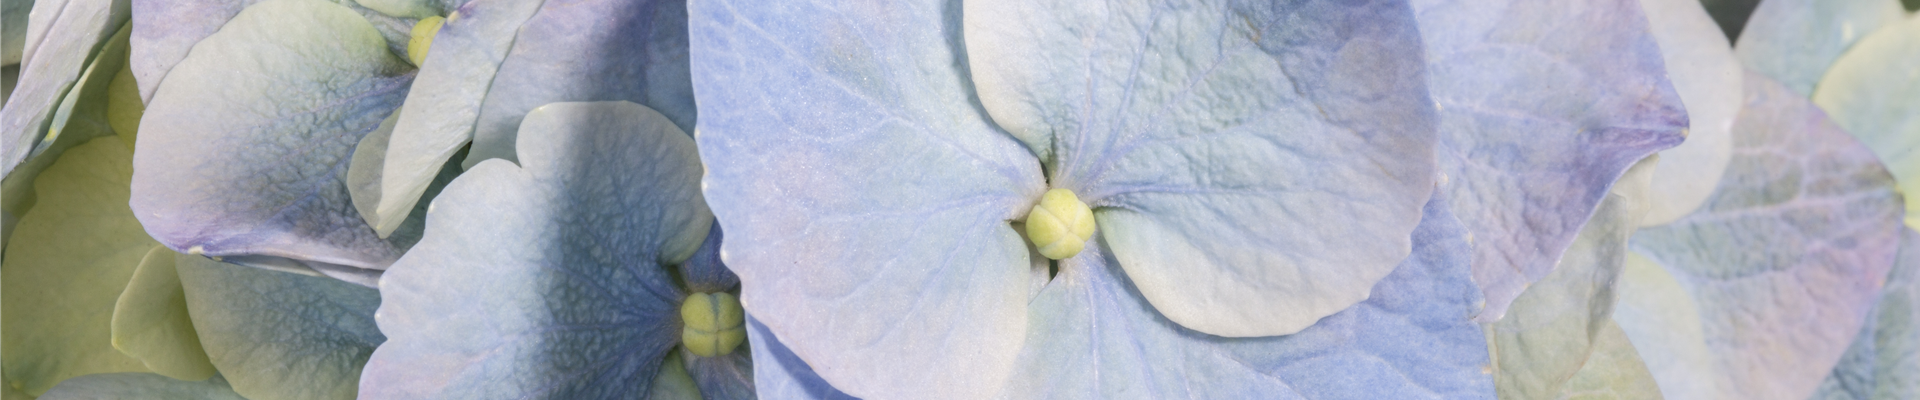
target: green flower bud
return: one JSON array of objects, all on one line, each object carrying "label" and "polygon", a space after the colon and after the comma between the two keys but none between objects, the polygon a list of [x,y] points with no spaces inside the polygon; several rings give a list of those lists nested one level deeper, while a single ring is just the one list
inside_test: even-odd
[{"label": "green flower bud", "polygon": [[744,323],[744,312],[740,303],[733,295],[722,292],[717,293],[695,293],[688,296],[682,304],[681,313],[684,323],[682,338],[683,345],[694,354],[703,357],[712,357],[729,354],[747,339]]},{"label": "green flower bud", "polygon": [[1028,236],[1042,255],[1050,259],[1058,260],[1074,256],[1084,248],[1085,242],[1091,238],[1095,230],[1095,221],[1090,208],[1070,190],[1056,188],[1048,191],[1029,213],[1025,224]]},{"label": "green flower bud", "polygon": [[411,36],[406,49],[409,61],[417,67],[423,63],[434,37],[447,20],[439,16],[431,16],[419,20],[411,31]]}]

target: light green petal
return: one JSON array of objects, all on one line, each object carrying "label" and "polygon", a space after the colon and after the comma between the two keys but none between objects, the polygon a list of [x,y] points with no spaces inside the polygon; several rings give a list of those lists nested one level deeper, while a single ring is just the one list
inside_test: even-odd
[{"label": "light green petal", "polygon": [[1662,400],[1660,389],[1640,355],[1621,328],[1611,320],[1606,320],[1594,336],[1593,350],[1585,365],[1568,380],[1559,394],[1558,399],[1602,400]]},{"label": "light green petal", "polygon": [[162,246],[156,246],[145,255],[115,306],[111,325],[113,346],[128,355],[140,359],[153,371],[171,378],[189,381],[205,380],[215,375],[216,370],[209,360],[189,317],[184,292],[175,269],[175,253]]},{"label": "light green petal", "polygon": [[132,153],[116,138],[99,138],[71,149],[42,174],[35,184],[43,202],[24,215],[17,228],[20,235],[8,242],[0,280],[0,337],[5,337],[0,352],[7,385],[17,385],[28,394],[41,393],[66,378],[95,373],[147,371],[140,361],[113,349],[109,335],[113,308],[144,254],[157,243],[147,237],[128,207]]},{"label": "light green petal", "polygon": [[197,381],[182,381],[155,374],[139,373],[114,373],[89,375],[67,380],[41,396],[38,400],[106,400],[129,399],[154,400],[246,400],[232,390],[224,380],[219,378]]},{"label": "light green petal", "polygon": [[1619,301],[1614,312],[1614,319],[1637,349],[1666,399],[1724,399],[1728,391],[1717,377],[1719,370],[1706,344],[1704,329],[1698,306],[1686,289],[1671,273],[1639,254],[1630,253],[1624,267],[1618,291]]},{"label": "light green petal", "polygon": [[1659,157],[1652,156],[1637,163],[1616,183],[1550,274],[1532,285],[1513,302],[1504,319],[1485,325],[1494,357],[1493,368],[1496,387],[1503,398],[1542,399],[1563,392],[1568,380],[1584,367],[1610,321],[1616,298],[1616,284],[1627,253],[1627,241],[1645,213],[1651,176]]},{"label": "light green petal", "polygon": [[[103,43],[100,56],[93,60],[62,102],[54,107],[47,129],[40,132],[48,133],[38,144],[23,141],[23,145],[32,145],[29,158],[19,165],[0,182],[0,207],[11,216],[21,216],[36,203],[32,181],[66,150],[95,138],[115,134],[107,120],[106,107],[112,76],[95,72],[124,67],[128,48],[127,34],[129,29],[124,25],[117,34]],[[0,238],[10,237],[11,231],[0,233]]]},{"label": "light green petal", "polygon": [[1649,208],[1641,226],[1650,226],[1664,224],[1691,212],[1705,202],[1724,171],[1731,156],[1732,144],[1730,130],[1740,108],[1743,70],[1726,37],[1697,0],[1641,0],[1662,55],[1668,74],[1687,111],[1690,124],[1687,139],[1678,146],[1660,152],[1662,161],[1653,169]]},{"label": "light green petal", "polygon": [[1745,66],[1779,82],[1801,96],[1807,96],[1815,93],[1815,85],[1842,54],[1858,40],[1882,27],[1896,23],[1905,13],[1899,0],[1766,0],[1754,9],[1735,43],[1735,52]]},{"label": "light green petal", "polygon": [[130,13],[127,1],[103,0],[45,0],[34,3],[35,12],[30,14],[18,85],[9,96],[10,106],[0,110],[0,174],[8,174],[29,156],[53,115],[53,109],[75,84],[87,65],[93,62],[97,50],[129,20]]},{"label": "light green petal", "polygon": [[1910,17],[1905,20],[1874,32],[1838,59],[1822,79],[1813,96],[1814,102],[1827,112],[1836,123],[1864,143],[1883,161],[1898,183],[1901,192],[1906,194],[1906,225],[1920,228],[1920,68],[1920,17]]},{"label": "light green petal", "polygon": [[651,400],[703,400],[698,387],[684,365],[681,355],[682,351],[668,351],[667,355],[654,379],[646,399]]},{"label": "light green petal", "polygon": [[131,62],[127,62],[113,78],[108,87],[105,112],[108,123],[116,135],[120,136],[130,149],[134,147],[139,120],[144,113],[145,105],[139,94],[136,81],[132,74]]},{"label": "light green petal", "polygon": [[354,399],[362,368],[376,346],[385,341],[374,323],[373,314],[380,302],[378,291],[337,280],[264,270],[217,262],[200,256],[180,255],[175,259],[194,325],[214,365],[232,382],[235,391],[253,400],[308,399]]}]

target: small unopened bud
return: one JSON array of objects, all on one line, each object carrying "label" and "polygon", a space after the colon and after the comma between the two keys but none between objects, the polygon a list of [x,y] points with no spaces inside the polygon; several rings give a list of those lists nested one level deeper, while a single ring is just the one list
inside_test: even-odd
[{"label": "small unopened bud", "polygon": [[1086,241],[1090,239],[1095,230],[1095,221],[1090,208],[1070,190],[1056,188],[1046,192],[1039,203],[1035,205],[1028,215],[1025,225],[1029,238],[1037,248],[1039,253],[1048,258],[1056,260],[1072,257],[1083,249]]},{"label": "small unopened bud", "polygon": [[683,345],[693,354],[704,357],[712,357],[729,354],[735,350],[746,338],[744,319],[744,312],[740,303],[733,295],[722,292],[713,293],[695,293],[688,296],[681,306],[681,314],[684,324],[682,335]]}]

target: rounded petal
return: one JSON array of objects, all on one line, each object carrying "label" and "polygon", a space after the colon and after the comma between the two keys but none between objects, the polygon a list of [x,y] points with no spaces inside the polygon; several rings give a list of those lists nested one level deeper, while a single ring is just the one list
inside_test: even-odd
[{"label": "rounded petal", "polygon": [[1069,189],[1098,208],[1099,225],[1121,264],[1158,311],[1187,327],[1212,334],[1238,337],[1289,334],[1364,299],[1370,288],[1409,253],[1409,239],[1433,186],[1435,117],[1427,99],[1421,50],[1411,11],[1401,2],[1377,2],[1355,5],[1329,1],[1279,5],[1249,0],[1180,4],[1134,1],[1090,5],[1071,1],[965,2],[968,53],[982,104],[999,123],[1044,160],[1052,187]]},{"label": "rounded petal", "polygon": [[1483,370],[1489,361],[1487,341],[1478,324],[1468,319],[1480,297],[1471,279],[1464,229],[1437,196],[1414,236],[1414,253],[1375,287],[1370,298],[1292,335],[1252,338],[1225,338],[1186,328],[1160,315],[1133,286],[1105,249],[1091,245],[1081,256],[1062,261],[1056,279],[1033,301],[1030,331],[1017,368],[1002,396],[1012,398],[1085,399],[1132,398],[1481,399],[1494,397],[1493,381]]},{"label": "rounded petal", "polygon": [[217,372],[193,327],[181,282],[175,267],[175,253],[162,246],[156,246],[143,257],[126,289],[115,304],[111,326],[112,342],[115,348],[130,356],[138,358],[152,371],[171,378],[188,381],[201,381],[213,377]]},{"label": "rounded petal", "polygon": [[690,257],[714,222],[696,186],[701,166],[692,140],[662,115],[631,102],[555,103],[535,109],[521,126],[521,167],[502,160],[484,162],[457,178],[434,203],[424,238],[382,278],[379,326],[392,339],[375,352],[362,381],[364,396],[371,399],[590,398],[629,398],[647,394],[663,358],[679,339],[678,304],[686,294],[674,286],[668,267]]},{"label": "rounded petal", "polygon": [[1726,37],[1697,0],[1641,0],[1670,78],[1688,113],[1689,125],[1685,142],[1661,152],[1660,162],[1654,167],[1649,208],[1640,226],[1653,226],[1667,223],[1689,213],[1703,205],[1726,168],[1732,149],[1731,126],[1740,109],[1743,70]]},{"label": "rounded petal", "polygon": [[35,181],[42,203],[25,214],[16,228],[20,234],[6,244],[4,268],[0,268],[0,313],[1,361],[6,383],[30,394],[40,393],[69,377],[98,373],[147,371],[139,359],[131,358],[112,347],[111,330],[112,310],[146,252],[156,245],[139,226],[127,206],[132,154],[117,138],[96,138],[65,153]]},{"label": "rounded petal", "polygon": [[1632,239],[1632,248],[1674,275],[1698,304],[1705,342],[1721,374],[1717,378],[1731,399],[1803,399],[1812,394],[1826,373],[1832,369],[1861,328],[1892,264],[1900,241],[1902,204],[1891,177],[1868,149],[1828,121],[1818,108],[1795,92],[1756,73],[1748,73],[1745,108],[1735,126],[1734,159],[1706,207],[1671,224],[1639,231]]},{"label": "rounded petal", "polygon": [[1862,142],[1880,158],[1897,181],[1902,193],[1906,193],[1907,226],[1920,228],[1920,75],[1913,74],[1914,65],[1920,65],[1920,17],[1909,17],[1905,21],[1892,24],[1869,35],[1836,61],[1821,81],[1813,97],[1814,102],[1831,115],[1833,121]]},{"label": "rounded petal", "polygon": [[374,324],[373,313],[382,300],[377,290],[332,279],[265,270],[218,262],[201,256],[181,254],[176,257],[176,266],[196,332],[212,363],[231,383],[234,391],[254,400],[355,399],[361,371],[373,349],[385,340]]},{"label": "rounded petal", "polygon": [[1480,1],[1413,0],[1428,58],[1433,99],[1441,117],[1439,161],[1445,178],[1440,183],[1473,238],[1475,282],[1483,287],[1487,304],[1475,318],[1483,322],[1497,321],[1527,286],[1550,273],[1616,180],[1634,163],[1657,151],[1682,143],[1688,119],[1680,97],[1668,81],[1660,50],[1637,1],[1537,0]]},{"label": "rounded petal", "polygon": [[714,1],[689,5],[695,91],[700,93],[699,147],[706,162],[705,192],[728,238],[722,246],[722,260],[741,278],[743,305],[803,359],[837,368],[817,370],[834,385],[856,396],[879,398],[982,398],[998,392],[1025,331],[1030,265],[1025,242],[1009,222],[1023,216],[1045,190],[1039,163],[1013,138],[993,127],[972,98],[959,30],[961,16],[950,2],[927,0],[872,7],[837,8],[812,2]]},{"label": "rounded petal", "polygon": [[760,366],[753,371],[756,390],[762,396],[772,399],[830,400],[848,400],[857,399],[834,388],[812,370],[810,366],[791,351],[765,326],[749,315],[747,319],[749,341],[755,363]]},{"label": "rounded petal", "polygon": [[[7,106],[0,110],[0,152],[0,175],[7,175],[34,150],[53,114],[54,109],[77,83],[87,66],[95,57],[95,50],[126,24],[131,15],[125,1],[101,0],[42,0],[32,3],[37,12],[30,13],[17,85],[8,95]],[[103,75],[110,77],[114,71],[108,70]]]},{"label": "rounded petal", "polygon": [[410,66],[387,50],[385,39],[368,21],[346,7],[321,0],[271,0],[247,8],[220,30],[195,46],[195,51],[170,72],[143,118],[135,160],[134,209],[150,234],[175,251],[221,257],[246,265],[297,265],[366,284],[402,253],[401,247],[378,237],[355,212],[344,180],[355,144],[398,106],[412,80]]},{"label": "rounded petal", "polygon": [[1735,43],[1735,52],[1745,66],[1784,85],[1798,95],[1808,96],[1814,93],[1816,84],[1841,55],[1858,40],[1884,26],[1894,25],[1906,14],[1900,0],[1768,0],[1753,9]]}]

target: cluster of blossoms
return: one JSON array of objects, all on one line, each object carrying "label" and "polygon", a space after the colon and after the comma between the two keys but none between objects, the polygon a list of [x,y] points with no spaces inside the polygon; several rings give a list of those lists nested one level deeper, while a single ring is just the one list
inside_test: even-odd
[{"label": "cluster of blossoms", "polygon": [[1920,142],[1920,19],[1895,0],[1767,0],[1733,19],[1696,0],[11,0],[0,7],[0,99],[0,239],[0,399],[976,399],[980,398],[1695,399],[1911,399],[1920,397],[1920,198]]}]

